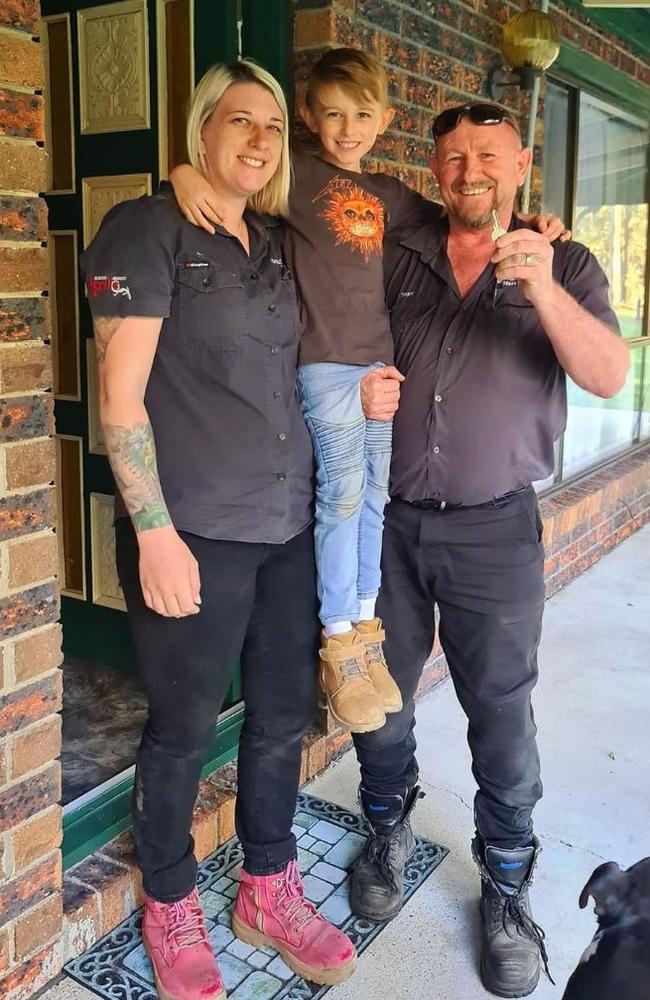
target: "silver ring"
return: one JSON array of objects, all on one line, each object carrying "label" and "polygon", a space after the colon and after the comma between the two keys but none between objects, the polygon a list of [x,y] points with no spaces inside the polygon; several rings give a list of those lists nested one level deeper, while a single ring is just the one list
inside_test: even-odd
[{"label": "silver ring", "polygon": [[523,266],[527,267],[534,263],[535,258],[534,254],[524,253]]}]

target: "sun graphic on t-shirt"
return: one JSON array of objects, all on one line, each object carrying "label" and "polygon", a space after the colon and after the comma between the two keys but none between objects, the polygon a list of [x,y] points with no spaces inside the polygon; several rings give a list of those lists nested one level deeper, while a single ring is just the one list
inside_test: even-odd
[{"label": "sun graphic on t-shirt", "polygon": [[336,245],[347,245],[353,250],[360,252],[367,262],[372,254],[381,254],[384,231],[384,206],[382,201],[351,181],[335,178],[326,188],[322,195],[327,195],[327,207],[320,215],[328,222],[329,228],[336,234]]}]

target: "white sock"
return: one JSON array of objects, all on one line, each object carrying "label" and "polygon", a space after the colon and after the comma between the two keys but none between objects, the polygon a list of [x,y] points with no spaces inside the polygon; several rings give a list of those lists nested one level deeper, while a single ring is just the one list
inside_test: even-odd
[{"label": "white sock", "polygon": [[375,612],[376,598],[368,598],[366,599],[360,599],[359,604],[360,609],[359,614],[359,621],[368,621],[372,620],[376,617]]},{"label": "white sock", "polygon": [[339,621],[329,623],[324,626],[324,631],[326,636],[329,637],[340,635],[352,630],[352,621]]}]

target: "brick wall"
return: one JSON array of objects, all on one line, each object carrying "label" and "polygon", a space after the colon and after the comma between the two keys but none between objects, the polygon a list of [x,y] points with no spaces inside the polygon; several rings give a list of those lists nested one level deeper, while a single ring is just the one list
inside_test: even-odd
[{"label": "brick wall", "polygon": [[[380,58],[388,71],[392,104],[397,112],[393,127],[378,140],[373,156],[368,158],[368,168],[396,175],[424,195],[436,198],[436,186],[427,167],[432,151],[429,126],[437,113],[448,105],[485,96],[488,71],[500,62],[500,38],[503,24],[520,9],[531,4],[483,0],[410,0],[294,0],[295,16],[294,29],[296,104],[301,102],[308,70],[326,49],[342,45],[360,47]],[[650,67],[625,47],[590,24],[587,18],[562,4],[553,2],[550,9],[558,24],[563,39],[621,70],[643,85],[650,85]],[[541,155],[543,100],[535,145],[535,165],[532,182],[533,201],[541,191]],[[514,88],[503,99],[520,116],[524,132],[527,126],[528,97]],[[297,140],[309,146],[312,141],[305,128],[297,124]]]},{"label": "brick wall", "polygon": [[8,1000],[27,996],[59,971],[57,942],[62,926],[61,818],[59,765],[61,688],[58,608],[54,486],[55,462],[48,314],[48,253],[46,245],[46,207],[39,194],[45,187],[43,68],[38,33],[39,6],[37,0],[5,0],[0,6],[0,995]]}]

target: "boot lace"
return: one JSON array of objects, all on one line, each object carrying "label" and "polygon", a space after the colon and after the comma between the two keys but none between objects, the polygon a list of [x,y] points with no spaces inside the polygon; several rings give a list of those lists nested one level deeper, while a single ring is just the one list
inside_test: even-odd
[{"label": "boot lace", "polygon": [[545,973],[553,985],[556,985],[550,974],[547,951],[545,944],[545,932],[526,910],[521,898],[521,893],[501,897],[505,902],[502,912],[502,926],[508,937],[515,938],[508,925],[509,920],[514,927],[531,940],[538,946],[543,964]]},{"label": "boot lace", "polygon": [[300,933],[319,916],[314,904],[305,899],[297,863],[294,859],[289,865],[286,874],[274,880],[277,891],[274,895],[277,907],[281,910],[283,915],[289,923],[295,926],[296,931]]},{"label": "boot lace", "polygon": [[373,662],[378,662],[386,665],[386,661],[384,656],[382,643],[380,641],[367,643],[365,648],[367,659]]},{"label": "boot lace", "polygon": [[362,669],[362,662],[359,656],[355,655],[348,658],[342,662],[341,667],[342,674],[347,678],[356,676],[365,677],[365,669]]},{"label": "boot lace", "polygon": [[178,902],[171,904],[167,915],[168,917],[167,936],[170,943],[178,950],[192,948],[204,943],[206,937],[202,910],[199,904],[197,895],[194,893],[187,898]]},{"label": "boot lace", "polygon": [[368,841],[366,855],[369,862],[384,882],[394,889],[400,889],[396,878],[395,869],[397,867],[399,846],[397,836],[390,835],[376,835]]}]

